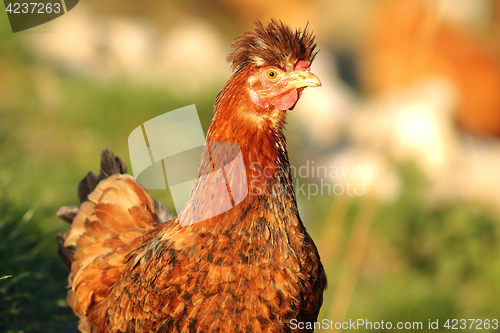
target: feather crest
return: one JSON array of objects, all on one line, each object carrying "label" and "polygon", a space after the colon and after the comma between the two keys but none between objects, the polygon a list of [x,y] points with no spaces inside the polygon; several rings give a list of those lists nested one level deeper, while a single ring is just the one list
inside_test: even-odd
[{"label": "feather crest", "polygon": [[308,30],[308,25],[302,30],[297,30],[293,31],[280,21],[272,20],[266,27],[259,21],[256,22],[254,31],[247,32],[235,39],[231,45],[237,49],[228,56],[228,61],[232,62],[232,70],[237,72],[249,65],[253,65],[259,67],[266,65],[276,66],[284,70],[290,71],[293,70],[297,62],[301,60],[310,65],[317,53],[316,48],[315,37]]}]

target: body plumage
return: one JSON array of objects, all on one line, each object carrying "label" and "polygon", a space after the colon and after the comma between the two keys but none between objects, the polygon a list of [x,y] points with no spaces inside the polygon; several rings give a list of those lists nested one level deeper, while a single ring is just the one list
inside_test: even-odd
[{"label": "body plumage", "polygon": [[[273,21],[266,26],[257,23],[255,30],[244,34],[232,43],[237,49],[229,56],[234,73],[217,97],[214,114],[207,137],[207,143],[232,143],[240,148],[248,190],[246,197],[232,209],[209,218],[211,209],[220,205],[221,196],[215,184],[199,178],[183,211],[174,219],[163,222],[166,213],[132,177],[124,174],[125,164],[108,150],[103,153],[100,176],[90,172],[80,185],[79,194],[82,204],[80,208],[66,208],[59,213],[61,218],[73,223],[64,237],[59,237],[61,257],[70,267],[68,302],[80,319],[80,331],[85,332],[291,332],[290,320],[315,321],[321,306],[326,279],[316,246],[306,231],[298,212],[283,132],[287,110],[293,109],[305,87],[319,86],[320,82],[308,69],[315,56],[314,38],[306,31],[292,31],[280,22]],[[202,158],[199,175],[216,171],[223,161],[214,148]],[[268,168],[281,171],[268,176]]]}]

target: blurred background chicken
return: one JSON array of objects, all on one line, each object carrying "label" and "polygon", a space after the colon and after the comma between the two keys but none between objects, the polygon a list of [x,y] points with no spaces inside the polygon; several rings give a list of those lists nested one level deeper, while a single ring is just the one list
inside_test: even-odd
[{"label": "blurred background chicken", "polygon": [[[474,19],[484,25],[486,20],[494,21],[499,19],[494,14],[482,8],[487,2],[462,1],[458,5],[452,1],[410,1],[404,4],[396,1],[389,1],[380,9],[381,13],[374,26],[366,55],[366,67],[363,71],[367,86],[373,91],[385,91],[409,85],[415,82],[436,78],[441,78],[449,81],[457,91],[457,102],[455,106],[457,123],[465,131],[483,137],[500,136],[500,96],[498,92],[500,88],[500,57],[494,43],[490,45],[491,40],[474,36],[474,31],[466,31],[460,21],[460,16],[474,15],[481,16]],[[486,26],[487,31],[492,28]]]},{"label": "blurred background chicken", "polygon": [[[63,198],[68,198],[68,205],[77,204],[72,186],[90,169],[95,168],[95,160],[103,146],[111,146],[129,165],[126,138],[135,127],[158,115],[192,103],[196,104],[205,134],[209,125],[215,95],[231,74],[224,60],[233,36],[253,27],[253,21],[277,18],[301,28],[308,22],[316,36],[320,51],[312,69],[322,80],[322,88],[308,90],[288,116],[287,139],[298,204],[305,224],[316,243],[330,280],[319,319],[341,320],[364,318],[374,321],[427,321],[430,317],[444,322],[448,318],[492,318],[498,314],[500,256],[498,100],[500,20],[500,0],[412,0],[294,1],[269,3],[220,0],[211,2],[173,1],[144,4],[89,0],[78,4],[69,14],[28,32],[12,35],[5,16],[0,21],[2,31],[0,65],[0,235],[7,242],[0,242],[0,284],[0,327],[15,330],[71,331],[77,325],[62,288],[67,274],[54,257],[53,234],[66,231],[52,219]],[[151,190],[152,195],[172,211],[173,205],[169,191]],[[351,193],[356,185],[363,195],[347,195],[349,181]]]}]

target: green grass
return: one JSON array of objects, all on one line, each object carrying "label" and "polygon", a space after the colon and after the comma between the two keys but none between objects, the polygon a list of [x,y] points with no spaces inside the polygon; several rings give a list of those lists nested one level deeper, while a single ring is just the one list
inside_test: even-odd
[{"label": "green grass", "polygon": [[68,271],[61,265],[56,255],[57,247],[54,237],[56,230],[63,231],[64,225],[51,228],[41,228],[40,224],[56,223],[52,210],[38,206],[21,205],[17,206],[8,201],[4,196],[0,196],[0,262],[0,277],[4,277],[0,282],[0,332],[76,332],[76,318],[65,302]]}]

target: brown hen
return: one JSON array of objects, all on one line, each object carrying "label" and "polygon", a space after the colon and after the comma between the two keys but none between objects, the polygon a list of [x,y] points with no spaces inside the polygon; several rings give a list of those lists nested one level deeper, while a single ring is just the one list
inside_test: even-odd
[{"label": "brown hen", "polygon": [[[103,151],[100,176],[92,172],[80,183],[78,194],[82,203],[80,207],[64,207],[57,213],[60,218],[72,224],[65,236],[58,236],[61,260],[70,268],[68,302],[80,320],[79,329],[83,332],[292,332],[291,321],[312,322],[317,318],[326,285],[326,276],[315,245],[305,229],[298,212],[283,132],[286,111],[294,107],[305,87],[321,85],[319,79],[308,70],[316,54],[314,38],[308,31],[292,31],[280,22],[273,21],[266,26],[258,22],[254,31],[245,33],[231,44],[237,48],[229,57],[234,73],[217,97],[215,109],[197,179],[188,202],[177,218],[168,220],[168,213],[131,177],[125,174],[125,164],[108,150]],[[223,199],[223,190],[231,196],[232,209],[219,214]],[[239,153],[243,162],[239,168],[226,169],[227,162],[233,161]]]}]

